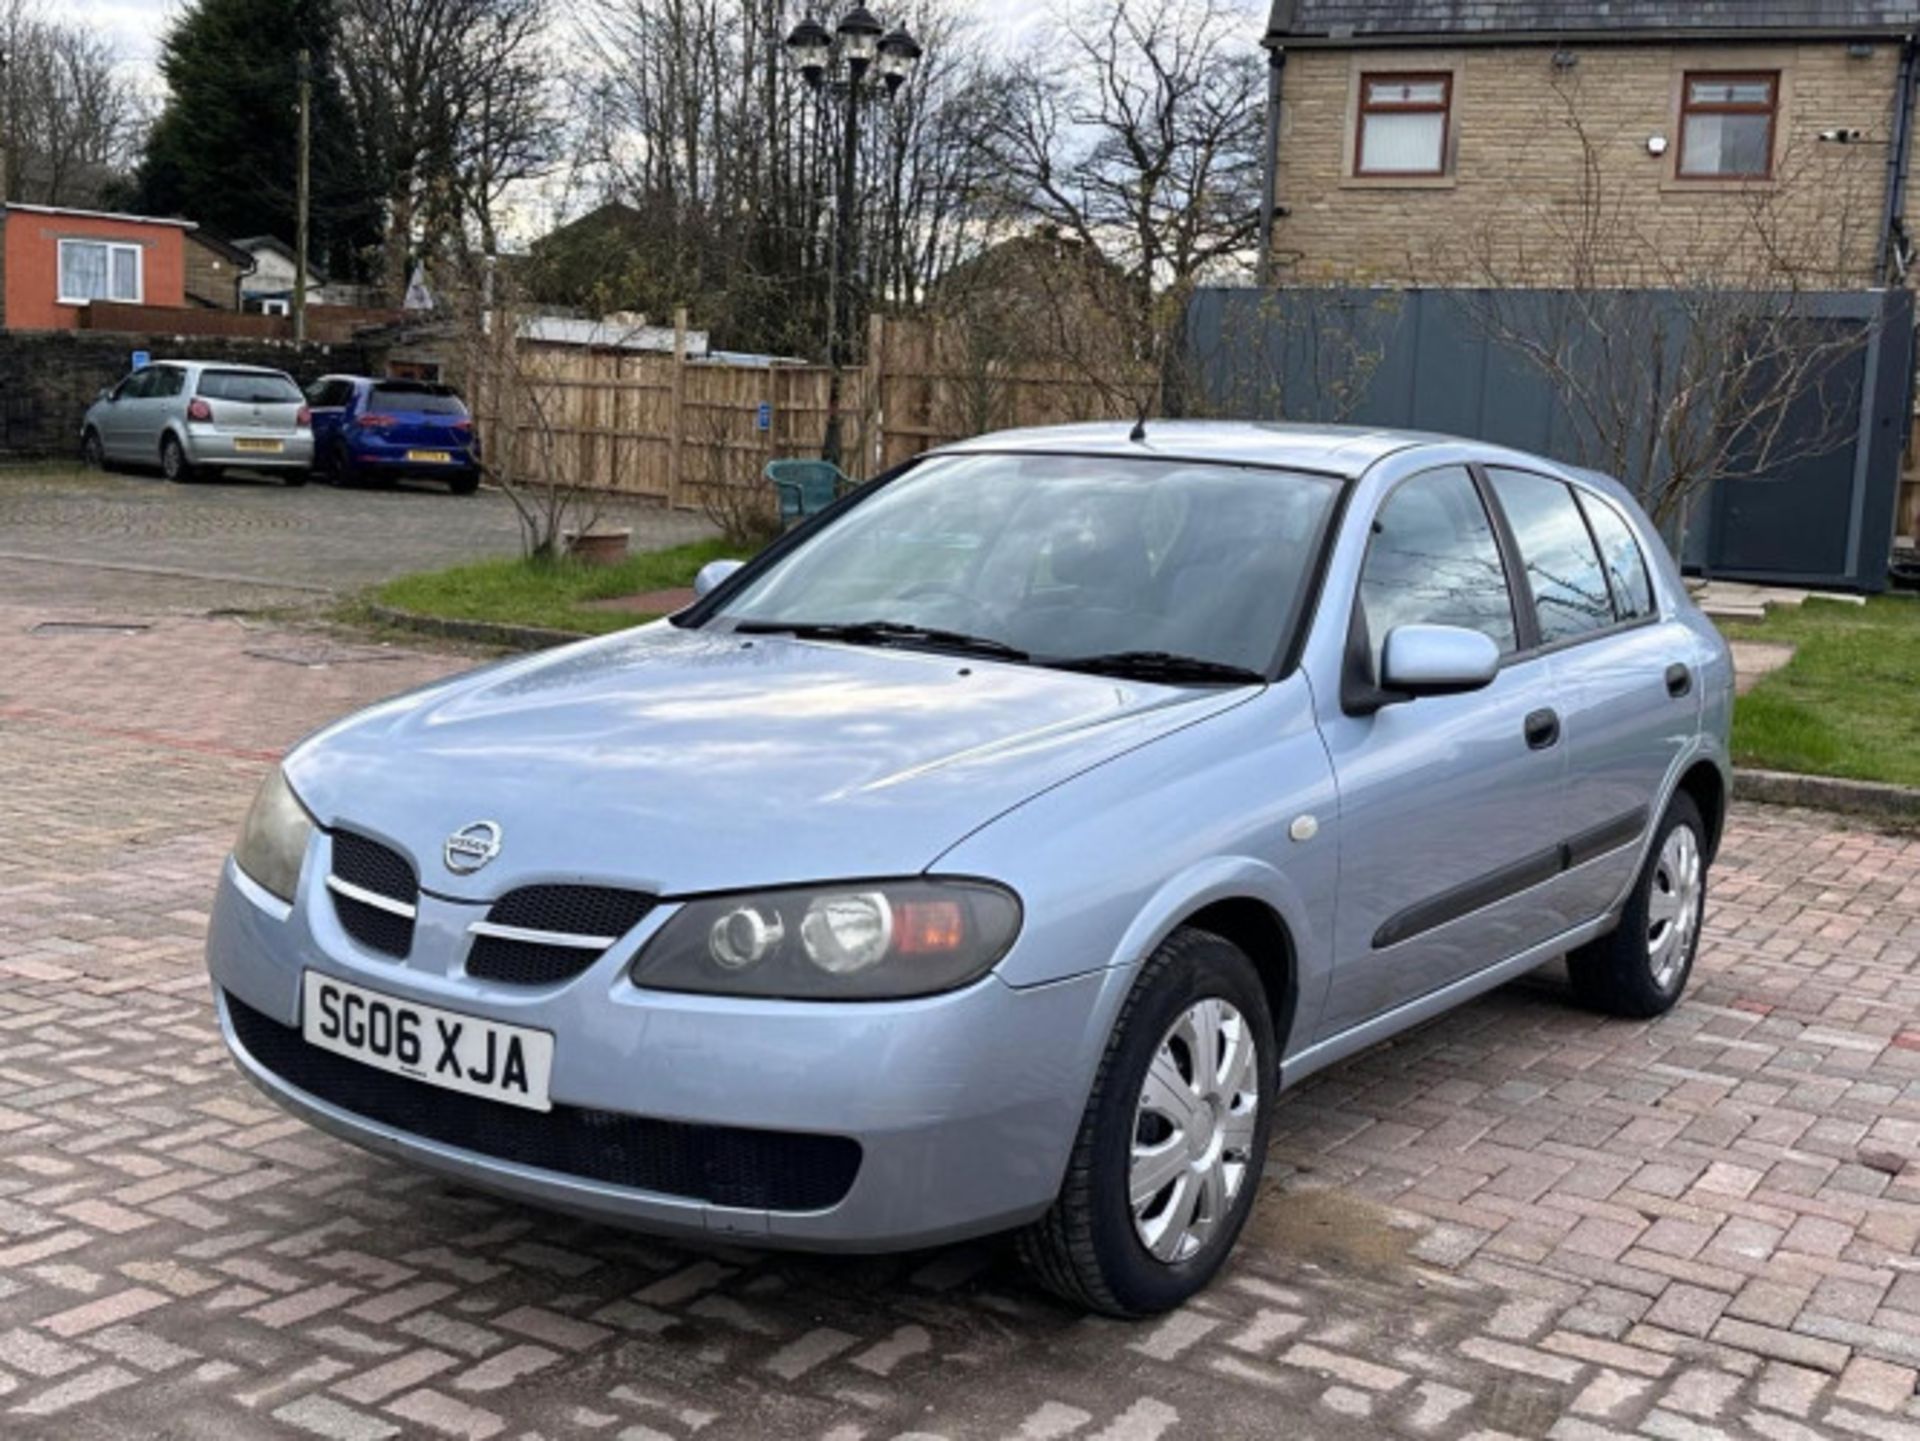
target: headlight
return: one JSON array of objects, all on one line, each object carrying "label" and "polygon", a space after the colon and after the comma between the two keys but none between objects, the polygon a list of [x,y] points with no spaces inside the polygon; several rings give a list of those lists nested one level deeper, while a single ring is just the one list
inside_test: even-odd
[{"label": "headlight", "polygon": [[978,978],[1004,956],[1020,930],[1020,905],[1011,892],[986,882],[907,880],[776,890],[688,901],[643,949],[630,972],[635,985],[661,990],[800,999],[867,999],[913,997],[952,989]]},{"label": "headlight", "polygon": [[243,824],[233,852],[236,863],[255,883],[284,900],[293,900],[313,823],[289,787],[282,770],[277,765],[262,785]]}]

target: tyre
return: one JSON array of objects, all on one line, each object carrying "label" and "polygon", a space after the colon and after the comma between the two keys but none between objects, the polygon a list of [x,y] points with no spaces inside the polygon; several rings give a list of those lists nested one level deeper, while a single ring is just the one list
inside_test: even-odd
[{"label": "tyre", "polygon": [[169,481],[177,483],[190,483],[194,478],[194,469],[178,439],[173,434],[163,436],[160,446],[160,461],[162,473]]},{"label": "tyre", "polygon": [[1020,1255],[1041,1283],[1076,1306],[1118,1317],[1145,1317],[1177,1307],[1207,1285],[1231,1251],[1256,1198],[1267,1144],[1276,1082],[1276,1044],[1263,986],[1253,963],[1237,946],[1207,932],[1183,928],[1168,938],[1142,968],[1110,1038],[1053,1208],[1018,1236]]},{"label": "tyre", "polygon": [[1694,800],[1684,792],[1675,794],[1658,828],[1645,865],[1614,931],[1568,954],[1567,963],[1574,994],[1583,1004],[1610,1015],[1648,1019],[1668,1011],[1683,993],[1697,952],[1706,897],[1707,871],[1706,828]]},{"label": "tyre", "polygon": [[309,481],[309,472],[304,469],[287,470],[283,476],[284,484],[290,488],[304,487]]},{"label": "tyre", "polygon": [[102,440],[97,430],[90,427],[83,434],[81,446],[82,463],[87,469],[101,471],[107,468]]},{"label": "tyre", "polygon": [[473,495],[479,487],[480,479],[478,472],[471,472],[456,477],[450,481],[450,490],[453,495]]}]

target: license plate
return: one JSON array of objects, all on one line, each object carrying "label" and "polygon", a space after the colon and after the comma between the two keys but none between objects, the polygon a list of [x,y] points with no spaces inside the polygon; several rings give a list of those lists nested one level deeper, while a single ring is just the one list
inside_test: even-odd
[{"label": "license plate", "polygon": [[553,1052],[553,1034],[402,1000],[307,970],[303,976],[302,1036],[308,1043],[386,1072],[405,1076],[442,1088],[542,1112],[551,1110],[548,1091]]},{"label": "license plate", "polygon": [[451,461],[451,455],[448,451],[428,450],[409,450],[406,457],[410,462],[433,463],[447,463]]},{"label": "license plate", "polygon": [[252,438],[235,438],[235,450],[247,452],[280,453],[283,449],[283,441],[276,439]]}]

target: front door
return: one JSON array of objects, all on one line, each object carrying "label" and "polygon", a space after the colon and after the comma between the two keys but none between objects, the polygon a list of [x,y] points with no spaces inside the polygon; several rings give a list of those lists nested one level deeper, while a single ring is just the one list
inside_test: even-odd
[{"label": "front door", "polygon": [[152,366],[128,374],[113,390],[111,400],[101,410],[100,425],[102,447],[106,458],[114,460],[133,460],[138,458],[133,453],[133,434],[138,422],[139,407],[152,382]]},{"label": "front door", "polygon": [[1533,638],[1516,611],[1505,560],[1480,488],[1466,467],[1447,467],[1412,476],[1389,493],[1376,516],[1358,591],[1353,664],[1377,669],[1385,634],[1401,624],[1428,623],[1470,627],[1491,637],[1508,659],[1490,686],[1463,695],[1423,697],[1355,715],[1338,695],[1315,697],[1340,796],[1340,870],[1333,977],[1319,1034],[1328,1037],[1545,941],[1570,925],[1559,887],[1566,749],[1559,742],[1552,657],[1522,651]]}]

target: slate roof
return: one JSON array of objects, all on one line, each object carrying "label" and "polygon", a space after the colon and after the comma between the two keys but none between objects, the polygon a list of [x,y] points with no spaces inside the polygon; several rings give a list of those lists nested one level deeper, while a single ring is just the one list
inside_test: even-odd
[{"label": "slate roof", "polygon": [[1751,32],[1775,34],[1899,34],[1920,28],[1920,0],[1273,0],[1267,36],[1269,43],[1286,44],[1431,37],[1440,39],[1543,38],[1564,35],[1619,35]]}]

